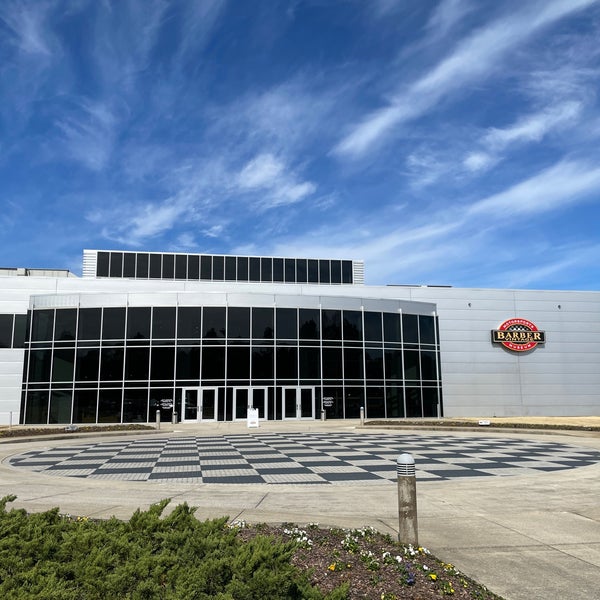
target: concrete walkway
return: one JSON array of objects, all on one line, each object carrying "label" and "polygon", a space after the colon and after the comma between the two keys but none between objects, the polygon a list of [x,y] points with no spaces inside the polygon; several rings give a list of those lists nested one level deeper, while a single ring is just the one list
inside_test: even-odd
[{"label": "concrete walkway", "polygon": [[[419,539],[423,546],[508,600],[562,598],[573,600],[590,600],[599,597],[600,565],[600,464],[552,473],[470,478],[418,482]],[[14,494],[18,496],[14,506],[38,512],[58,505],[62,512],[78,515],[128,518],[136,508],[144,508],[166,497],[172,498],[172,504],[184,502],[197,507],[198,518],[225,516],[250,522],[317,522],[324,526],[358,527],[369,525],[394,535],[398,530],[397,491],[395,485],[344,484],[320,485],[219,484],[163,483],[97,480],[73,477],[58,477],[10,467],[5,459],[32,449],[55,447],[120,438],[100,436],[72,437],[65,439],[4,441],[0,446],[0,495]],[[476,430],[454,432],[464,438],[482,436],[541,440],[600,450],[600,433],[543,433]],[[259,431],[344,431],[368,435],[375,430],[359,428],[356,422],[345,421],[311,422],[263,422]],[[159,435],[218,435],[249,432],[244,423],[215,423],[196,425],[164,426]],[[420,429],[406,430],[406,435],[447,436],[451,431],[428,431]]]}]

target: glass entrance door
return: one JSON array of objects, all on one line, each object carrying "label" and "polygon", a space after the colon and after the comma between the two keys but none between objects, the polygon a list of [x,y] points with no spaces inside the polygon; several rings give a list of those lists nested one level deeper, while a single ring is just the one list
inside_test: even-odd
[{"label": "glass entrance door", "polygon": [[233,389],[233,420],[243,420],[247,419],[248,409],[251,408],[258,409],[259,413],[259,419],[266,419],[267,413],[267,402],[268,396],[266,387],[238,387]]},{"label": "glass entrance door", "polygon": [[214,421],[217,419],[218,399],[218,388],[202,387],[204,388],[184,388],[182,394],[182,422],[188,422]]},{"label": "glass entrance door", "polygon": [[315,419],[315,391],[313,387],[287,387],[283,388],[282,401],[282,411],[283,419]]}]

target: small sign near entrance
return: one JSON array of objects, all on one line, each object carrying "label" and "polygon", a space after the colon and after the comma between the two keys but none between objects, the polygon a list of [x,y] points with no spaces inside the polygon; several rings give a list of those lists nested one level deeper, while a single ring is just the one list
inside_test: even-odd
[{"label": "small sign near entrance", "polygon": [[168,410],[173,408],[173,400],[170,398],[164,398],[160,400],[160,408],[164,410]]},{"label": "small sign near entrance", "polygon": [[247,415],[247,428],[255,427],[259,428],[259,410],[254,408],[248,408]]},{"label": "small sign near entrance", "polygon": [[333,397],[324,397],[323,400],[323,407],[325,408],[329,408],[333,407],[334,399]]}]

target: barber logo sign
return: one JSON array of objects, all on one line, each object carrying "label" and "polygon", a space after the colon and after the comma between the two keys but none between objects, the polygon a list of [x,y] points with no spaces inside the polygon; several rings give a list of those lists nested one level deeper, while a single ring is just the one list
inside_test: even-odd
[{"label": "barber logo sign", "polygon": [[492,330],[492,342],[501,344],[506,348],[512,351],[521,352],[533,349],[539,344],[545,343],[545,332],[539,330],[535,324],[525,319],[519,318],[515,318],[504,321],[497,330]]}]

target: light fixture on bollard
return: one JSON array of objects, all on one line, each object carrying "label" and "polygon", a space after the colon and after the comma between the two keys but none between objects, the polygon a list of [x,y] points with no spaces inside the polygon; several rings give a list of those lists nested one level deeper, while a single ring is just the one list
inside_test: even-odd
[{"label": "light fixture on bollard", "polygon": [[406,453],[400,455],[397,460],[398,507],[399,513],[399,528],[398,539],[400,543],[413,546],[418,548],[418,533],[415,465],[414,458],[410,454]]}]

